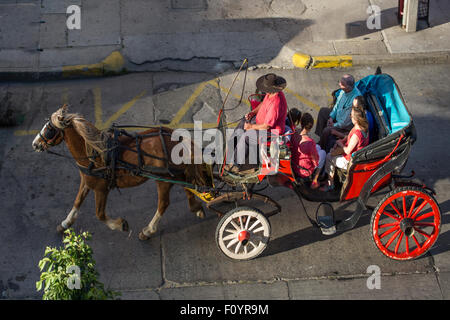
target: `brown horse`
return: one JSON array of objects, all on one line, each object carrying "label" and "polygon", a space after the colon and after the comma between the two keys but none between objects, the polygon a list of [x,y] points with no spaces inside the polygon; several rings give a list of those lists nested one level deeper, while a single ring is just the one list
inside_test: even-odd
[{"label": "brown horse", "polygon": [[[41,152],[64,141],[76,162],[79,166],[86,167],[90,166],[90,161],[94,161],[94,168],[100,168],[105,166],[104,158],[107,147],[107,134],[98,130],[95,126],[78,114],[67,113],[69,108],[65,105],[54,113],[33,141],[32,145],[35,151]],[[67,216],[57,228],[58,232],[62,232],[74,223],[80,211],[80,207],[91,189],[95,192],[96,214],[97,218],[113,230],[128,231],[128,223],[122,218],[112,219],[106,215],[106,207],[107,197],[110,189],[109,182],[103,178],[86,174],[80,170],[80,186],[73,207]],[[157,231],[159,221],[169,205],[169,193],[174,183],[160,181],[156,181],[158,197],[158,208],[150,223],[140,232],[139,239],[146,240]],[[165,155],[160,136],[156,135],[149,137],[143,137],[140,146],[141,150],[156,157],[142,157],[143,164],[150,167],[164,168],[166,163],[162,160]],[[190,164],[175,165],[169,160],[169,166],[180,172],[173,180],[188,182],[194,184],[206,184],[205,176],[202,165]],[[149,180],[145,177],[132,175],[127,169],[117,169],[115,183],[118,188],[125,188],[137,186]],[[190,210],[200,218],[204,218],[204,212],[201,204],[192,192],[185,188]],[[138,158],[137,153],[130,150],[126,150],[120,153],[120,159],[138,166]],[[119,139],[120,144],[136,151],[136,140],[126,136]],[[171,141],[170,137],[165,134],[164,139],[169,156],[177,142]],[[159,130],[151,129],[140,133],[144,135]],[[167,128],[163,128],[167,133],[172,131]]]}]

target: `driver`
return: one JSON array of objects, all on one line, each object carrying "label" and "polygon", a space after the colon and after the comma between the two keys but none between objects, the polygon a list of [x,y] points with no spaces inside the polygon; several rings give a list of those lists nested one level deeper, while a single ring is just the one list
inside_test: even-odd
[{"label": "driver", "polygon": [[[258,145],[259,131],[266,130],[268,135],[273,134],[280,135],[284,133],[287,114],[287,103],[283,91],[287,84],[285,79],[272,73],[259,77],[256,82],[256,86],[258,90],[266,93],[263,101],[252,111],[248,113],[236,128],[231,138],[237,138],[238,140],[233,157],[227,159],[232,159],[234,166],[229,165],[225,166],[225,170],[233,172],[239,172],[238,164],[242,164],[239,160],[243,158],[247,161],[248,157],[249,144]],[[248,134],[251,130],[256,130],[256,135]],[[243,135],[242,129],[245,131]]]}]

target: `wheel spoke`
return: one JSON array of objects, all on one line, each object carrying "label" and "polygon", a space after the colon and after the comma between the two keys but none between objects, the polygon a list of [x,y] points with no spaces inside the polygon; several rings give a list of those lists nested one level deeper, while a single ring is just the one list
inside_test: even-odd
[{"label": "wheel spoke", "polygon": [[424,207],[427,203],[426,201],[423,201],[420,206],[419,206],[411,217],[411,219],[415,219],[415,218],[418,214]]},{"label": "wheel spoke", "polygon": [[415,224],[414,222],[414,226],[423,226],[427,227],[428,226],[435,227],[435,224],[430,222],[416,222]]},{"label": "wheel spoke", "polygon": [[248,254],[248,251],[247,246],[244,246],[244,253],[247,254]]},{"label": "wheel spoke", "polygon": [[418,196],[415,196],[413,202],[411,206],[407,217],[409,217],[407,218],[411,217],[413,210],[418,199]]},{"label": "wheel spoke", "polygon": [[418,248],[419,249],[421,249],[421,247],[416,237],[413,235],[412,237]]},{"label": "wheel spoke", "polygon": [[240,229],[238,225],[232,220],[230,222],[237,231],[241,230]]},{"label": "wheel spoke", "polygon": [[239,216],[240,229],[243,230],[244,228],[242,218],[242,216]]},{"label": "wheel spoke", "polygon": [[403,217],[398,210],[395,205],[395,203],[393,206],[393,202],[390,202],[390,205],[398,215],[400,218],[404,218]]},{"label": "wheel spoke", "polygon": [[236,233],[236,230],[229,229],[225,229],[224,232],[232,233]]},{"label": "wheel spoke", "polygon": [[389,240],[386,244],[385,247],[388,248],[399,234],[401,233],[401,230],[398,230]]},{"label": "wheel spoke", "polygon": [[238,253],[241,246],[241,243],[240,240],[236,246],[235,250],[235,254],[237,254]]},{"label": "wheel spoke", "polygon": [[261,231],[264,231],[264,226],[263,226],[259,227],[259,228],[254,230],[253,233],[257,233]]},{"label": "wheel spoke", "polygon": [[408,256],[410,252],[409,251],[409,241],[408,237],[405,237],[406,244],[405,245],[406,249],[406,253]]},{"label": "wheel spoke", "polygon": [[397,226],[399,225],[399,222],[393,222],[395,223],[391,223],[380,225],[379,225],[378,229],[379,227],[379,229],[388,227]]},{"label": "wheel spoke", "polygon": [[414,227],[415,230],[419,233],[424,236],[428,239],[432,236],[426,233],[422,230]]},{"label": "wheel spoke", "polygon": [[401,235],[400,236],[398,241],[397,242],[395,249],[395,254],[398,254],[398,250],[402,240],[403,236],[403,232],[399,234]]},{"label": "wheel spoke", "polygon": [[259,220],[256,220],[252,225],[249,229],[248,227],[248,231],[252,231],[253,228],[257,226],[260,222]]},{"label": "wheel spoke", "polygon": [[434,212],[432,211],[424,214],[423,214],[415,219],[415,222],[423,220],[427,218],[432,217],[434,216]]},{"label": "wheel spoke", "polygon": [[240,241],[236,238],[232,240],[227,244],[227,246],[225,247],[229,248],[235,244],[236,243]]},{"label": "wheel spoke", "polygon": [[386,215],[391,218],[395,220],[400,221],[400,218],[398,218],[390,214],[385,211],[383,211],[383,214]]},{"label": "wheel spoke", "polygon": [[244,229],[246,230],[248,228],[251,218],[250,214],[247,218],[247,219]]},{"label": "wheel spoke", "polygon": [[407,217],[407,213],[408,215],[406,208],[406,199],[404,195],[402,198],[403,213],[403,217]]},{"label": "wheel spoke", "polygon": [[380,234],[380,239],[384,238],[384,237],[393,232],[400,229],[399,228],[398,226],[397,226],[395,226],[385,232],[381,235]]},{"label": "wheel spoke", "polygon": [[250,244],[255,248],[257,248],[257,245],[254,245],[256,244],[251,241],[247,242]]},{"label": "wheel spoke", "polygon": [[237,237],[236,233],[232,233],[234,234],[231,234],[223,238],[224,242],[225,241],[231,240]]}]

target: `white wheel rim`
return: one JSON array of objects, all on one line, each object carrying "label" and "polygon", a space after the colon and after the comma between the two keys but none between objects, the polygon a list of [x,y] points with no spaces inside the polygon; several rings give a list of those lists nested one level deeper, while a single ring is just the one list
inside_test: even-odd
[{"label": "white wheel rim", "polygon": [[[236,211],[226,219],[219,229],[218,242],[220,248],[224,254],[233,259],[240,260],[253,258],[262,252],[265,248],[269,239],[270,233],[270,226],[265,216],[257,212],[243,210],[241,211]],[[238,237],[240,232],[245,231],[249,233],[249,239],[246,241],[240,241]]]}]

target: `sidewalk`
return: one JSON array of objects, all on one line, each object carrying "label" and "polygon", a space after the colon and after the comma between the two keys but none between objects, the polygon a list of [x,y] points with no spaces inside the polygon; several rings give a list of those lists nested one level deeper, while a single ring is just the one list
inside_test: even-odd
[{"label": "sidewalk", "polygon": [[[353,65],[398,63],[404,60],[409,63],[432,63],[449,61],[450,43],[450,3],[445,0],[435,0],[431,2],[430,15],[430,26],[415,33],[406,33],[397,23],[397,0],[355,0],[337,1],[315,0],[274,0],[270,2],[263,0],[247,1],[221,0],[188,0],[147,1],[143,0],[113,0],[106,2],[99,0],[4,0],[0,6],[0,73],[3,78],[36,79],[58,76],[95,76],[126,71],[153,71],[168,70],[219,73],[240,65],[246,56],[252,66],[264,67],[295,68],[292,57],[297,53],[309,55],[350,55]],[[81,30],[68,30],[65,23],[69,16],[66,12],[67,7],[74,4],[81,7]],[[369,4],[380,6],[382,30],[368,30],[366,23],[369,16],[367,11]]]},{"label": "sidewalk", "polygon": [[[397,23],[397,0],[343,0],[337,1],[315,0],[256,0],[251,2],[228,0],[191,0],[187,1],[175,0],[156,1],[134,0],[111,0],[107,2],[99,0],[4,0],[0,6],[0,73],[3,78],[36,79],[58,76],[95,76],[126,71],[153,71],[168,70],[219,73],[240,65],[246,56],[252,66],[264,67],[295,68],[292,57],[297,53],[309,55],[350,55],[354,65],[398,63],[405,59],[409,63],[424,63],[445,62],[449,61],[450,43],[450,3],[445,0],[431,0],[430,15],[430,26],[415,33],[406,33]],[[81,30],[68,30],[66,8],[73,4],[81,6]],[[369,4],[380,6],[382,30],[368,30],[366,23],[368,18],[367,9]]]}]

